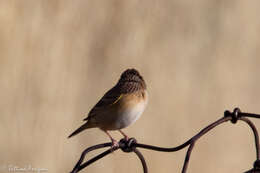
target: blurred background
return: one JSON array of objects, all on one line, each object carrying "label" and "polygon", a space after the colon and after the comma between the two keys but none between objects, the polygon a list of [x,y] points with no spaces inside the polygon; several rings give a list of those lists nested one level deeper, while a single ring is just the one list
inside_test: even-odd
[{"label": "blurred background", "polygon": [[[208,1],[204,0],[195,1],[189,0],[182,1],[174,0],[132,0],[128,1],[114,0],[100,0],[94,1],[80,0],[72,1],[50,0],[28,1],[9,0],[0,2],[0,140],[0,172],[8,172],[8,165],[23,167],[30,165],[35,168],[45,168],[51,173],[71,171],[84,149],[92,145],[109,141],[108,137],[99,129],[91,129],[71,139],[67,139],[68,135],[82,124],[82,120],[95,103],[115,84],[124,70],[133,67],[139,70],[146,80],[150,99],[147,108],[140,119],[133,125],[124,130],[129,136],[133,136],[140,142],[165,147],[176,146],[184,142],[208,124],[223,116],[224,111],[239,106],[242,111],[260,113],[260,83],[259,79],[260,51],[260,0],[233,0],[229,1],[219,0]],[[255,152],[253,135],[246,123],[238,122],[235,126],[229,122],[216,128],[197,142],[192,154],[188,172],[201,173],[219,173],[242,172],[250,169],[255,159]],[[82,172],[101,173],[99,172],[118,173],[142,172],[141,164],[134,154],[126,154],[118,151],[86,168]],[[186,150],[173,153],[164,153],[142,150],[147,162],[150,173],[158,173],[181,172]],[[253,120],[260,131],[260,120]],[[115,138],[120,139],[118,132],[111,132]],[[93,152],[88,158],[99,152]]]}]

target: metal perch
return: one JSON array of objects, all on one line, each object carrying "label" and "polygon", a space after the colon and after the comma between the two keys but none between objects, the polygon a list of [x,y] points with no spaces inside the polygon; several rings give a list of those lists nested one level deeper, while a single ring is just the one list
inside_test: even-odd
[{"label": "metal perch", "polygon": [[[253,132],[254,136],[256,152],[256,160],[252,169],[244,173],[260,173],[260,154],[259,137],[258,132],[254,124],[246,117],[253,118],[260,118],[260,115],[256,114],[249,113],[245,113],[241,112],[239,108],[235,108],[233,112],[225,111],[224,116],[201,130],[201,131],[184,143],[176,147],[169,148],[165,148],[161,147],[138,143],[134,138],[130,138],[127,142],[125,139],[121,139],[119,143],[119,147],[111,148],[112,143],[105,143],[92,146],[83,151],[79,160],[71,172],[72,173],[76,173],[98,160],[115,151],[120,149],[124,152],[133,152],[137,155],[140,160],[142,164],[143,170],[144,173],[148,173],[147,165],[143,156],[141,152],[136,148],[141,148],[151,150],[163,152],[173,152],[178,151],[184,148],[188,147],[182,170],[182,173],[186,173],[188,166],[190,157],[193,149],[197,140],[211,130],[217,126],[225,122],[230,121],[234,124],[240,120],[248,124]],[[109,146],[109,149],[98,155],[83,163],[86,154],[97,149],[104,148]]]}]

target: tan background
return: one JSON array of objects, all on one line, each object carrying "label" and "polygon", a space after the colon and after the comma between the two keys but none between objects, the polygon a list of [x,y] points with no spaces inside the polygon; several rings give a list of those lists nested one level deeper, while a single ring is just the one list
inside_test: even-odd
[{"label": "tan background", "polygon": [[[260,51],[260,0],[213,1],[141,0],[131,0],[127,1],[117,0],[90,1],[86,0],[60,1],[56,0],[26,0],[1,0],[0,5],[0,133],[1,140],[0,147],[0,171],[6,173],[8,164],[23,167],[27,165],[38,168],[47,168],[50,173],[70,172],[84,149],[92,145],[109,141],[108,137],[97,129],[92,129],[72,139],[65,138],[80,125],[90,109],[106,91],[116,83],[122,71],[130,67],[136,67],[145,78],[148,86],[150,100],[147,108],[140,120],[124,131],[131,136],[135,136],[140,142],[162,146],[175,146],[181,144],[208,124],[223,116],[224,110],[239,106],[243,111],[260,113],[260,83],[259,79]],[[245,171],[252,167],[255,156],[255,151],[252,133],[244,123],[240,122],[236,125],[227,123],[215,129],[197,143],[191,158],[188,172],[199,173],[225,173]],[[125,154],[119,151],[86,168],[83,172],[101,173],[99,172],[118,173],[142,172],[141,165],[134,154]],[[143,150],[151,173],[160,173],[181,172],[185,151],[173,153],[162,153]],[[260,120],[253,120],[260,131]],[[120,139],[118,132],[112,132],[116,138]]]}]

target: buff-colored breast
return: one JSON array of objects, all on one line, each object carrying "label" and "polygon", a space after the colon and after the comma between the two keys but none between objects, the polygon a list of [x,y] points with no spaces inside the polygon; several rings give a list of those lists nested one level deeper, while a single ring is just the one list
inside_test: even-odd
[{"label": "buff-colored breast", "polygon": [[134,123],[140,117],[144,110],[147,104],[148,100],[148,96],[147,91],[139,91],[137,92],[123,95],[121,99],[102,115],[102,119],[100,115],[98,120],[97,120],[101,129],[108,130],[118,130],[126,127]]}]

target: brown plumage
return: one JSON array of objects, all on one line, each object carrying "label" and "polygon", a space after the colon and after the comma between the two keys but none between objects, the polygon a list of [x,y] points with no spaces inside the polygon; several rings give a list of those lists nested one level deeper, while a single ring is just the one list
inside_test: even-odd
[{"label": "brown plumage", "polygon": [[91,110],[88,115],[88,116],[83,120],[87,122],[84,124],[70,135],[69,138],[81,132],[86,129],[93,128],[97,127],[104,131],[108,135],[112,141],[114,146],[118,143],[111,136],[108,132],[108,130],[118,130],[126,138],[128,138],[120,129],[124,128],[135,122],[139,117],[142,113],[146,106],[148,99],[146,88],[146,84],[143,78],[136,69],[128,69],[122,73],[120,78],[116,85],[106,93],[100,100]]}]

